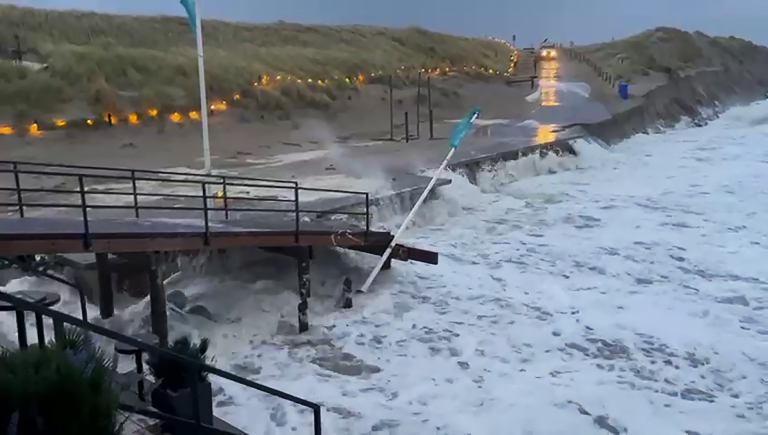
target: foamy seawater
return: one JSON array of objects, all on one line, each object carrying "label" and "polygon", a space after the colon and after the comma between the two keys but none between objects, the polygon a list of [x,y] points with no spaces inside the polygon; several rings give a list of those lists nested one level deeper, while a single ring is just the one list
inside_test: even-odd
[{"label": "foamy seawater", "polygon": [[[380,275],[369,294],[357,295],[354,308],[343,312],[335,307],[342,278],[349,275],[359,287],[376,261],[374,257],[320,250],[313,265],[313,293],[310,303],[310,332],[296,336],[296,267],[288,259],[250,252],[191,263],[167,284],[168,291],[179,290],[210,312],[206,317],[171,313],[173,334],[190,332],[211,337],[217,366],[322,404],[324,433],[334,434],[685,434],[768,434],[766,412],[768,373],[768,272],[764,266],[768,245],[768,149],[762,146],[768,138],[768,103],[734,109],[703,128],[672,130],[662,135],[639,135],[609,150],[585,141],[576,144],[580,157],[529,158],[499,165],[480,175],[475,186],[456,174],[437,202],[427,203],[407,237],[407,243],[440,252],[440,266],[398,263]],[[213,378],[217,391],[215,414],[252,434],[311,433],[311,415],[290,403]],[[139,330],[148,309],[140,304],[122,313],[109,324],[124,331]],[[13,317],[2,314],[0,331],[11,338],[15,330]],[[28,279],[11,282],[6,291],[29,287],[43,281]],[[390,218],[383,224],[396,227],[403,216]],[[71,297],[62,309],[78,312]]]}]

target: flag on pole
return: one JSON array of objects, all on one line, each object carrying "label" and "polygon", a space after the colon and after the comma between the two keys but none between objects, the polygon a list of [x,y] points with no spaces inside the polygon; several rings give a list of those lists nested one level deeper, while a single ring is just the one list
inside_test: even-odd
[{"label": "flag on pole", "polygon": [[194,32],[196,33],[196,3],[195,5],[196,0],[180,0],[181,5],[183,6],[188,16],[189,23]]},{"label": "flag on pole", "polygon": [[468,112],[459,122],[452,132],[449,141],[449,145],[454,149],[458,148],[461,142],[466,135],[472,128],[473,122],[476,120],[480,113],[480,109],[476,107]]},{"label": "flag on pole", "polygon": [[202,128],[205,169],[206,173],[210,173],[211,169],[211,160],[208,127],[208,110],[206,94],[203,49],[203,36],[200,9],[200,0],[179,0],[187,13],[190,25],[196,37],[200,99],[201,106],[200,111]]}]

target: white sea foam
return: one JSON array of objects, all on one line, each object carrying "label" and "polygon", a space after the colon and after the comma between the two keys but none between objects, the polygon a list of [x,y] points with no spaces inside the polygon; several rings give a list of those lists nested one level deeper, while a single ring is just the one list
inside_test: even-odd
[{"label": "white sea foam", "polygon": [[551,89],[559,93],[575,93],[585,98],[589,97],[591,92],[591,88],[588,84],[581,82],[559,82],[549,79],[541,79],[538,84],[537,89],[525,98],[529,102],[541,101],[542,91],[544,89]]},{"label": "white sea foam", "polygon": [[[425,205],[414,227],[406,233],[407,243],[440,252],[440,266],[398,263],[380,275],[369,294],[356,296],[354,309],[341,312],[333,306],[344,275],[360,284],[376,260],[370,255],[317,251],[310,304],[311,331],[301,336],[294,335],[297,299],[295,267],[289,259],[244,251],[221,260],[202,262],[206,269],[188,265],[167,287],[185,291],[192,303],[207,306],[215,322],[196,316],[171,316],[174,334],[192,331],[212,338],[218,366],[322,404],[325,432],[335,434],[605,434],[607,427],[638,434],[677,434],[681,433],[746,434],[765,433],[768,372],[767,272],[764,265],[768,246],[768,150],[760,145],[768,139],[765,103],[733,110],[703,128],[674,130],[658,135],[639,135],[608,151],[594,142],[577,141],[578,157],[533,157],[502,164],[480,175],[476,186],[455,174],[439,200]],[[217,415],[253,434],[307,433],[311,428],[310,414],[281,400],[214,379],[225,391],[217,397]],[[147,308],[139,305],[118,315],[111,323],[124,330],[139,330]],[[2,314],[0,329],[8,338],[14,334],[14,317]],[[28,279],[11,283],[6,290],[40,286],[43,281]],[[77,311],[69,302],[62,309]]]}]

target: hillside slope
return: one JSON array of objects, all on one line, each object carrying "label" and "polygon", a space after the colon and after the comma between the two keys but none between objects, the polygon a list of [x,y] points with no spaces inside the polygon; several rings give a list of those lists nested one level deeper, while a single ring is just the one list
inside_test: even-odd
[{"label": "hillside slope", "polygon": [[[597,88],[596,94],[610,94],[610,98],[604,98],[605,104],[614,106],[612,117],[598,123],[583,126],[589,134],[612,145],[641,132],[659,131],[666,127],[673,127],[686,118],[696,125],[702,125],[715,118],[726,109],[735,105],[747,104],[764,99],[768,93],[768,48],[740,38],[711,36],[699,31],[689,32],[674,28],[658,27],[625,39],[590,46],[576,47],[575,51],[588,59],[592,74],[606,72],[610,78],[602,80],[607,85]],[[628,100],[622,100],[610,86],[611,79],[630,83]],[[588,62],[583,57],[576,57],[583,62]]]},{"label": "hillside slope", "polygon": [[[30,58],[49,65],[48,69],[37,72],[0,60],[0,114],[20,120],[67,110],[101,115],[106,111],[124,111],[166,106],[194,107],[198,102],[196,53],[194,35],[185,18],[162,16],[121,16],[78,11],[59,11],[0,5],[0,46],[6,49],[14,44],[13,35],[20,34],[23,48],[30,51]],[[509,49],[503,44],[490,40],[452,36],[414,27],[398,29],[367,26],[310,26],[290,23],[250,24],[205,20],[203,24],[207,82],[210,99],[228,99],[251,84],[272,76],[273,84],[243,93],[242,104],[266,110],[288,110],[295,106],[323,107],[337,98],[338,89],[353,86],[359,77],[398,71],[415,71],[419,69],[472,66],[505,71],[509,64]],[[273,83],[279,75],[282,83]]]},{"label": "hillside slope", "polygon": [[710,36],[702,32],[690,32],[668,27],[657,27],[624,39],[582,47],[578,49],[591,58],[600,66],[620,79],[629,81],[644,76],[675,73],[680,74],[707,68],[726,69],[758,70],[768,63],[768,47],[758,45],[753,42],[731,36],[727,37]]}]

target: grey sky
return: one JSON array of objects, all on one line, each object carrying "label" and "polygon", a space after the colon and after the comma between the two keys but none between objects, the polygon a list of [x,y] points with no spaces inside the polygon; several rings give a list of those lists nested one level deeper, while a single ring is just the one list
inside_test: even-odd
[{"label": "grey sky", "polygon": [[[623,37],[651,27],[666,25],[723,36],[734,35],[768,45],[768,0],[645,0],[638,2],[626,2],[611,0],[391,0],[384,1],[350,0],[200,0],[204,17],[243,21],[269,22],[279,20],[299,22],[340,24],[353,23],[400,26],[416,24],[436,30],[473,36],[493,35],[508,39],[517,33],[518,43],[527,45],[549,36],[551,40],[587,43]],[[0,3],[52,8],[72,8],[131,14],[165,14],[182,15],[184,11],[177,0],[0,0]]]}]

